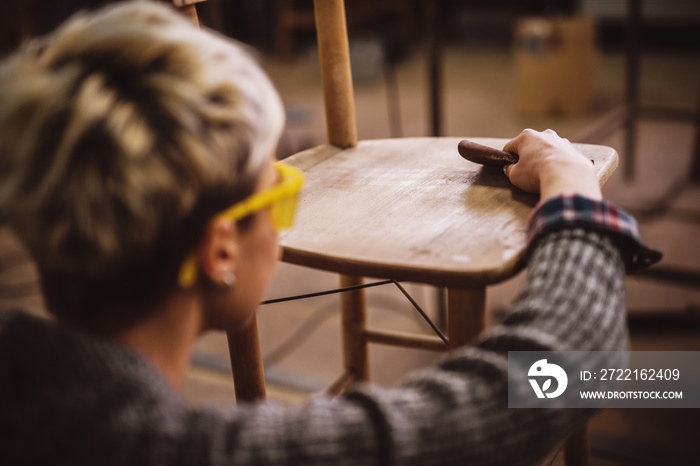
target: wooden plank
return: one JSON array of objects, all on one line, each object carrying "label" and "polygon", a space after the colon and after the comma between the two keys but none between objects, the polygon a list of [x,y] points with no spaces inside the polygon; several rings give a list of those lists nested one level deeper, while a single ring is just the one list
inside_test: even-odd
[{"label": "wooden plank", "polygon": [[339,394],[358,379],[356,375],[353,371],[347,370],[336,379],[331,385],[326,388],[325,393],[329,394],[334,396]]},{"label": "wooden plank", "polygon": [[[528,216],[539,197],[514,188],[499,168],[481,166],[462,159],[456,149],[461,138],[404,138],[362,141],[354,148],[342,150],[327,144],[289,157],[288,162],[304,170],[307,181],[301,196],[297,220],[293,229],[283,234],[281,240],[284,250],[283,261],[350,275],[397,279],[456,288],[475,287],[504,280],[516,272],[527,243]],[[586,156],[594,160],[601,184],[605,182],[618,163],[617,152],[606,146],[576,145]],[[506,139],[469,138],[481,144],[502,148]]]},{"label": "wooden plank", "polygon": [[364,337],[367,342],[372,343],[382,344],[408,348],[419,349],[434,351],[447,351],[447,346],[440,338],[428,335],[412,334],[402,332],[373,330],[365,330]]}]

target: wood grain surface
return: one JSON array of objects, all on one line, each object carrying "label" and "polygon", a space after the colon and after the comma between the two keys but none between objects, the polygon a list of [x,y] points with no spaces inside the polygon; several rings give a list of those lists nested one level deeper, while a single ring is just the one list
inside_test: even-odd
[{"label": "wood grain surface", "polygon": [[[461,138],[402,138],[362,141],[354,148],[343,150],[331,145],[323,145],[294,155],[286,160],[306,173],[306,183],[301,196],[295,227],[282,235],[283,261],[344,274],[420,282],[440,286],[464,288],[481,286],[504,280],[516,272],[526,247],[528,215],[539,199],[512,186],[499,167],[486,167],[464,160],[456,149]],[[594,160],[601,185],[610,177],[618,162],[617,152],[610,147],[591,145],[576,145],[586,156]],[[506,139],[468,138],[476,142],[501,149]]]}]

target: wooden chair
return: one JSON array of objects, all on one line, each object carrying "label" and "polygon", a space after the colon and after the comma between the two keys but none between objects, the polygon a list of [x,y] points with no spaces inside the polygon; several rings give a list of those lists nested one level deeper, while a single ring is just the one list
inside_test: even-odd
[{"label": "wooden chair", "polygon": [[[345,15],[343,0],[314,0],[329,143],[297,154],[286,160],[304,171],[307,178],[295,227],[282,237],[283,261],[340,273],[342,288],[363,284],[363,276],[423,283],[447,288],[447,343],[437,337],[416,336],[367,328],[363,290],[344,292],[341,302],[345,372],[332,387],[338,391],[349,382],[368,380],[368,342],[437,350],[449,350],[468,344],[484,329],[486,286],[505,280],[516,273],[527,244],[527,219],[538,198],[514,188],[500,170],[481,166],[462,160],[457,151],[458,138],[414,138],[358,141],[357,137]],[[618,158],[614,148],[579,144],[579,149],[595,162],[601,184],[605,182],[617,166]],[[588,464],[587,435],[582,431],[568,441],[566,456],[568,464]],[[470,138],[477,142],[500,149],[506,140]]]},{"label": "wooden chair", "polygon": [[[527,219],[538,198],[514,188],[498,168],[483,167],[462,159],[457,152],[458,138],[407,138],[361,141],[357,140],[343,0],[324,0],[315,2],[329,143],[291,156],[287,162],[303,170],[307,178],[295,227],[283,235],[284,261],[343,274],[340,282],[346,286],[360,284],[363,276],[424,283],[448,288],[447,344],[437,339],[422,340],[416,345],[410,337],[366,329],[361,290],[346,293],[342,305],[347,371],[360,381],[367,378],[366,347],[368,342],[392,343],[436,349],[452,349],[469,343],[484,327],[485,286],[508,279],[515,273],[526,246]],[[618,158],[614,149],[602,146],[578,145],[579,150],[595,161],[601,183],[605,182],[617,165]],[[500,148],[507,140],[501,139],[469,138],[482,144]]]},{"label": "wooden chair", "polygon": [[[342,287],[355,287],[363,283],[363,276],[423,283],[447,288],[447,343],[438,337],[420,336],[367,329],[363,290],[356,289],[342,294],[341,303],[345,371],[332,387],[332,391],[340,391],[349,383],[368,379],[368,342],[436,350],[450,350],[470,343],[484,329],[486,286],[505,280],[515,274],[525,249],[528,215],[538,199],[513,187],[499,169],[487,168],[462,160],[457,151],[458,138],[414,138],[358,141],[357,137],[344,5],[343,0],[314,0],[329,143],[291,156],[287,162],[303,170],[307,178],[295,227],[282,236],[283,261],[339,273]],[[579,149],[595,162],[601,184],[605,182],[617,165],[617,154],[611,147],[579,145]],[[586,464],[586,436],[583,432],[570,442],[576,460],[568,464]],[[500,148],[506,140],[470,138],[476,142]]]}]

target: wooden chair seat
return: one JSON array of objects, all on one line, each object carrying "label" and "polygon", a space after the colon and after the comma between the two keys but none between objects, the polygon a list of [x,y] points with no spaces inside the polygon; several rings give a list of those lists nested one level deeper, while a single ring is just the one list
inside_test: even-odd
[{"label": "wooden chair seat", "polygon": [[[514,274],[526,247],[528,216],[538,197],[515,188],[499,168],[477,165],[462,158],[457,151],[458,138],[404,138],[360,141],[356,147],[344,150],[332,145],[323,145],[297,154],[287,159],[289,163],[303,170],[307,179],[300,202],[296,225],[282,237],[283,261],[344,274],[418,282],[443,287],[479,287],[505,280]],[[594,161],[602,185],[617,165],[618,158],[614,149],[605,146],[578,145],[579,150]],[[475,142],[501,149],[505,143],[505,139],[469,138]]]}]

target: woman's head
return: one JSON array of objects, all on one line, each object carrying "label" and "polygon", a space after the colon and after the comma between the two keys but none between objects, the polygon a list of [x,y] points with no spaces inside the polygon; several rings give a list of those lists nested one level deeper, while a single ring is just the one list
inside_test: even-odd
[{"label": "woman's head", "polygon": [[7,60],[0,71],[0,211],[5,215],[39,265],[49,308],[60,317],[89,328],[111,328],[136,321],[176,286],[179,265],[199,240],[211,215],[253,193],[283,127],[283,111],[278,95],[258,65],[238,44],[198,29],[171,9],[149,2],[131,2],[73,18],[48,37],[31,42]]}]

